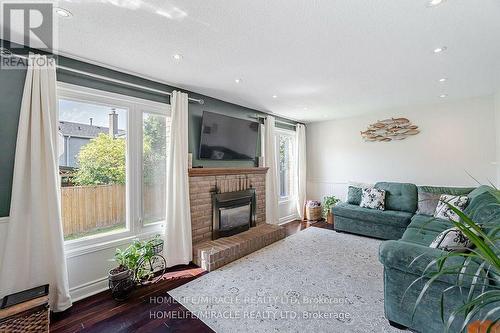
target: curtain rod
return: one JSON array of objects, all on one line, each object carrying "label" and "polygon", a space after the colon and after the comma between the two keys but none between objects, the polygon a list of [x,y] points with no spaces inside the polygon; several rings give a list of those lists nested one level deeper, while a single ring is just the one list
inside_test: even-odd
[{"label": "curtain rod", "polygon": [[[86,76],[92,77],[97,79],[119,84],[122,85],[140,89],[160,94],[165,95],[172,96],[172,93],[156,89],[141,85],[128,82],[123,80],[115,79],[100,75],[92,73],[71,68],[62,65],[56,64],[57,68],[62,70],[71,72]],[[203,105],[205,100],[200,99],[188,98],[189,101],[197,103]],[[29,60],[27,56],[11,53],[10,56],[13,56],[27,60]]]},{"label": "curtain rod", "polygon": [[[296,124],[290,123],[276,119],[275,122],[278,123],[294,127],[296,127],[299,122],[295,123]],[[250,116],[250,118],[256,119],[258,120],[265,119],[268,117],[266,116]],[[292,121],[294,120],[290,120],[288,121]]]}]

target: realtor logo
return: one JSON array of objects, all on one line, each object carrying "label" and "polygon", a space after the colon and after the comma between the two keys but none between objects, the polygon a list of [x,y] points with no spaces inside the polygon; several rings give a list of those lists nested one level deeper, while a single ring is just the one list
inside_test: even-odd
[{"label": "realtor logo", "polygon": [[[31,48],[51,53],[54,46],[54,25],[53,4],[40,2],[35,3],[21,2],[8,2],[2,4],[2,55],[1,68],[24,68],[23,64],[19,64],[19,58],[16,59],[12,56],[7,56],[8,53],[27,54]],[[10,61],[4,60],[9,59]]]}]

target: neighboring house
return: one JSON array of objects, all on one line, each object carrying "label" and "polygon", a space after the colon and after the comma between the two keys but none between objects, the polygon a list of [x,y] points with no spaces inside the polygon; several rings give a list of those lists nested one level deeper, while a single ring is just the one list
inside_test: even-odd
[{"label": "neighboring house", "polygon": [[109,115],[110,117],[110,127],[105,127],[92,125],[92,121],[88,124],[74,122],[62,121],[59,122],[59,134],[63,137],[64,147],[59,159],[59,165],[62,167],[69,167],[74,168],[78,166],[77,159],[80,149],[88,143],[91,139],[95,138],[101,133],[113,135],[115,137],[125,135],[126,131],[117,129],[117,113],[113,113]]}]

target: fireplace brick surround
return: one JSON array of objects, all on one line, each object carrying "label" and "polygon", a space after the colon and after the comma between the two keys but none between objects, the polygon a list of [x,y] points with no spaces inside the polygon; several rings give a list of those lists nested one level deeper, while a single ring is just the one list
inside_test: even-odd
[{"label": "fireplace brick surround", "polygon": [[[285,237],[285,231],[282,227],[271,225],[265,223],[265,180],[267,168],[256,168],[202,168],[189,170],[189,183],[193,246],[193,262],[206,270],[210,271],[259,249]],[[223,193],[244,190],[251,187],[255,189],[256,197],[256,226],[249,230],[233,236],[212,240],[212,195],[217,190]]]},{"label": "fireplace brick surround", "polygon": [[193,244],[213,239],[212,238],[212,195],[217,186],[225,192],[235,191],[239,189],[238,186],[243,180],[247,179],[250,186],[256,190],[256,226],[265,222],[265,179],[267,168],[205,168],[201,169],[191,169],[189,172],[189,182],[191,214]]}]

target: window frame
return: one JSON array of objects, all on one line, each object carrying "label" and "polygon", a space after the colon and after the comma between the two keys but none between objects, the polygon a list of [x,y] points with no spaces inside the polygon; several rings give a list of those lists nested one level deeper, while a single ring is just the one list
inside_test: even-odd
[{"label": "window frame", "polygon": [[[282,136],[291,137],[292,147],[294,151],[296,150],[295,143],[296,132],[292,130],[280,128],[275,127],[275,143],[277,160],[278,188],[281,188],[280,176],[279,175],[280,172],[279,167],[280,163],[279,156],[279,137]],[[293,188],[290,188],[289,191],[289,195],[282,197],[280,193],[278,193],[278,202],[283,203],[295,200],[295,193],[293,193]]]},{"label": "window frame", "polygon": [[123,108],[127,110],[126,189],[126,230],[102,233],[97,235],[87,236],[72,240],[64,241],[65,253],[70,256],[102,250],[104,248],[111,248],[135,238],[146,238],[159,233],[164,235],[164,220],[144,225],[142,217],[143,198],[142,191],[143,167],[143,113],[163,115],[170,118],[171,113],[169,104],[151,101],[119,94],[66,83],[57,82],[57,100],[64,99],[86,103]]}]

